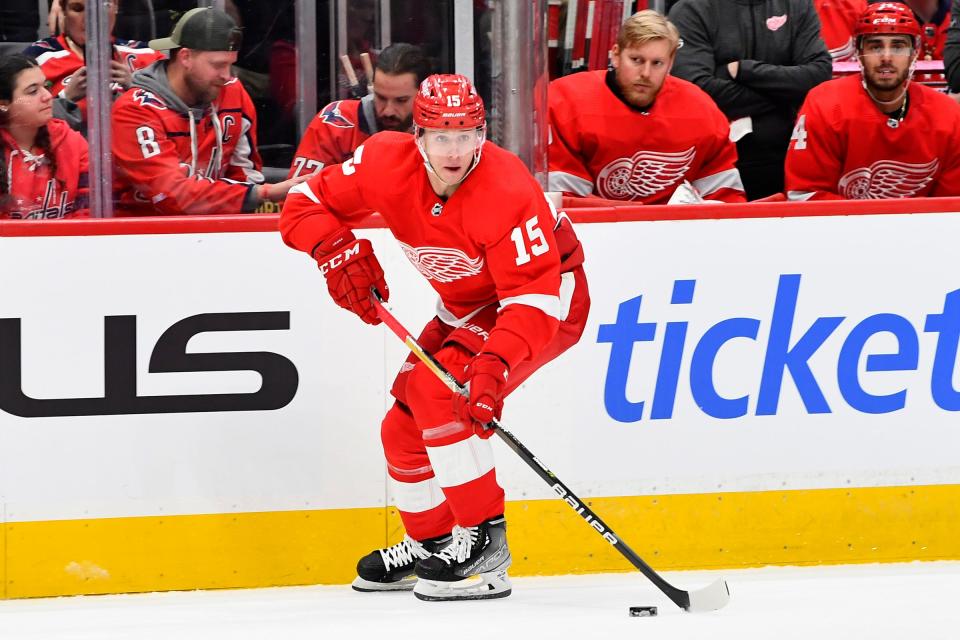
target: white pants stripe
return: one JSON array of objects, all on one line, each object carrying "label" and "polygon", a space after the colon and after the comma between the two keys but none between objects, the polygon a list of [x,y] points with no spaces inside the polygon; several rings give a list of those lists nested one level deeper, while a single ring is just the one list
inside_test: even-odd
[{"label": "white pants stripe", "polygon": [[388,486],[394,503],[399,510],[409,513],[421,513],[437,507],[444,502],[445,498],[440,486],[435,478],[430,478],[422,481],[411,483],[400,482],[389,476]]},{"label": "white pants stripe", "polygon": [[441,487],[451,487],[458,486],[477,479],[483,476],[495,467],[492,447],[489,441],[482,439],[474,434],[465,440],[448,445],[436,447],[426,446],[427,453],[433,467],[436,478]]}]

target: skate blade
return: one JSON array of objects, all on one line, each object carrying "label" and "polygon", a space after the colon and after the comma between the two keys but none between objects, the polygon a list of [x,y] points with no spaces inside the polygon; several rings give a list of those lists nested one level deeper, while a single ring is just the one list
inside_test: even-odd
[{"label": "skate blade", "polygon": [[419,578],[414,589],[414,595],[419,599],[425,601],[435,601],[483,600],[508,597],[512,592],[512,585],[505,571],[500,571],[481,574],[456,582],[441,582]]},{"label": "skate blade", "polygon": [[383,583],[366,580],[358,576],[351,585],[353,590],[366,593],[370,592],[411,591],[417,582],[416,575],[412,575],[395,582]]}]

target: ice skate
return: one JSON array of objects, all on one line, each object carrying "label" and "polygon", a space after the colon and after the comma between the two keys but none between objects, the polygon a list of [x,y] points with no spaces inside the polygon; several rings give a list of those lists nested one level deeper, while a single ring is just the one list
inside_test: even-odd
[{"label": "ice skate", "polygon": [[354,590],[363,592],[386,591],[408,591],[412,589],[417,580],[414,574],[416,561],[430,557],[433,552],[439,551],[451,541],[451,535],[443,536],[418,542],[406,534],[401,542],[387,548],[376,550],[361,558],[357,565],[357,577],[351,585]]},{"label": "ice skate", "polygon": [[419,599],[429,601],[471,600],[502,598],[511,594],[511,584],[506,572],[511,563],[511,557],[506,538],[506,525],[504,516],[496,516],[474,527],[453,527],[452,542],[441,550],[416,563],[416,575],[419,579],[414,588],[414,594]]}]

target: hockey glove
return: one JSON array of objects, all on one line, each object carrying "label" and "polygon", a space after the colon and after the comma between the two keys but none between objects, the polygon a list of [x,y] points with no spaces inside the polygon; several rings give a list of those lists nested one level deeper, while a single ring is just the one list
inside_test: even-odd
[{"label": "hockey glove", "polygon": [[375,287],[385,301],[389,299],[389,291],[384,279],[384,273],[373,251],[371,243],[365,239],[358,240],[350,230],[344,228],[334,235],[320,243],[313,251],[313,257],[317,260],[319,268],[326,278],[329,292],[334,301],[340,306],[356,314],[366,323],[375,325],[381,322],[371,301],[371,287]]},{"label": "hockey glove", "polygon": [[466,370],[465,381],[469,395],[454,394],[454,408],[457,418],[465,424],[472,424],[475,434],[485,439],[493,435],[494,430],[483,427],[495,418],[499,419],[502,411],[504,392],[507,380],[508,368],[504,361],[497,356],[489,353],[480,353],[472,359]]}]

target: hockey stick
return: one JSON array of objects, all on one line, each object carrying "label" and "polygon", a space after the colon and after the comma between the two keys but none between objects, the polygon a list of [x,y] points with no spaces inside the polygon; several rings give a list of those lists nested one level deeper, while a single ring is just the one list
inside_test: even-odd
[{"label": "hockey stick", "polygon": [[[701,589],[694,591],[685,591],[672,586],[627,545],[579,498],[561,481],[508,430],[495,418],[488,425],[498,436],[578,514],[609,543],[679,607],[689,612],[706,612],[720,609],[728,603],[730,598],[729,589],[725,580],[721,578]],[[453,392],[466,395],[467,391],[443,365],[421,347],[384,305],[377,291],[372,289],[372,301],[380,318],[394,334],[398,336],[414,354],[421,361]]]}]

